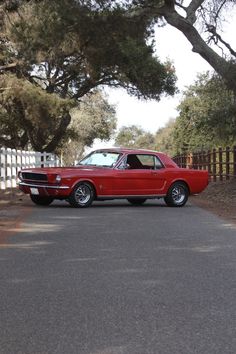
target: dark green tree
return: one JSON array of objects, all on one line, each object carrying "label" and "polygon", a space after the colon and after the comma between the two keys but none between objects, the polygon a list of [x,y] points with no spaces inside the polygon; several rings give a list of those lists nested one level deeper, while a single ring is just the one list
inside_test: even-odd
[{"label": "dark green tree", "polygon": [[[112,40],[114,31],[113,23],[123,30],[124,23],[130,23],[137,24],[141,28],[145,23],[145,40],[149,39],[152,32],[153,26],[157,23],[162,26],[168,24],[181,31],[192,46],[192,51],[198,54],[211,65],[214,70],[223,78],[228,88],[236,92],[236,53],[231,44],[224,39],[224,24],[231,19],[232,11],[235,5],[235,1],[229,0],[192,0],[189,2],[169,0],[133,0],[119,1],[104,0],[91,2],[87,1],[82,2],[78,1],[68,1],[72,7],[77,9],[82,7],[84,9],[92,9],[93,13],[99,13],[99,20],[105,23],[111,14],[112,21],[109,28]],[[29,1],[25,0],[6,0],[1,3],[6,4],[8,8],[14,8],[24,3],[28,3],[32,4],[33,0]],[[60,0],[57,2],[63,12],[63,5],[67,2]],[[55,9],[55,1],[50,1],[51,8]],[[34,2],[38,4],[42,4],[46,1],[35,0]],[[76,12],[73,14],[81,21]],[[72,25],[70,33],[73,33],[73,23]],[[58,30],[60,27],[60,19],[58,22]],[[113,16],[119,13],[119,16]]]},{"label": "dark green tree", "polygon": [[189,150],[231,145],[236,143],[236,112],[235,97],[233,92],[227,88],[223,80],[218,76],[211,76],[208,74],[202,74],[195,83],[187,89],[179,106],[179,115],[176,120],[174,131],[174,141],[176,149],[179,153],[183,147],[188,147]]},{"label": "dark green tree", "polygon": [[121,127],[115,139],[115,145],[120,147],[135,148],[154,149],[154,135],[149,132],[146,132],[145,130],[138,126],[133,125],[131,126],[125,126]]},{"label": "dark green tree", "polygon": [[167,153],[168,155],[173,156],[176,154],[174,141],[175,121],[174,119],[170,119],[165,126],[157,130],[156,134],[155,135],[155,149],[161,152]]},{"label": "dark green tree", "polygon": [[31,147],[37,151],[53,151],[63,137],[65,130],[71,119],[68,113],[73,106],[74,102],[68,99],[59,98],[55,93],[50,95],[39,87],[33,85],[28,81],[11,74],[0,75],[0,144],[7,147],[19,149],[25,149],[30,142]]},{"label": "dark green tree", "polygon": [[[162,64],[154,54],[153,43],[149,40],[152,36],[152,19],[144,17],[135,19],[125,15],[127,10],[118,4],[107,2],[95,2],[60,0],[43,1],[21,1],[2,1],[1,12],[3,17],[1,24],[3,31],[1,36],[2,56],[0,60],[0,71],[5,72],[9,69],[18,79],[25,80],[48,94],[57,94],[60,99],[69,98],[78,104],[83,96],[100,86],[123,87],[131,94],[141,98],[159,99],[163,93],[174,95],[176,78],[172,65],[168,62]],[[70,112],[66,109],[61,117],[69,126],[70,122]],[[61,136],[66,130],[66,124],[62,124]],[[50,150],[56,148],[56,144],[50,143]],[[58,138],[54,139],[54,143],[59,142]]]}]

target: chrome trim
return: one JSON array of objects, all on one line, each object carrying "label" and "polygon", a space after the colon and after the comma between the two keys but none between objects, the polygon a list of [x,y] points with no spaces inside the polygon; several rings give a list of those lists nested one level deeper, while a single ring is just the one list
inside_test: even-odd
[{"label": "chrome trim", "polygon": [[19,182],[19,185],[22,186],[36,188],[43,188],[58,189],[68,189],[71,187],[67,186],[57,186],[43,185],[31,184],[23,182]]},{"label": "chrome trim", "polygon": [[158,198],[162,198],[166,196],[166,194],[160,194],[156,195],[150,194],[152,195],[97,195],[97,198],[101,198],[118,199],[135,198],[148,198],[153,199]]}]

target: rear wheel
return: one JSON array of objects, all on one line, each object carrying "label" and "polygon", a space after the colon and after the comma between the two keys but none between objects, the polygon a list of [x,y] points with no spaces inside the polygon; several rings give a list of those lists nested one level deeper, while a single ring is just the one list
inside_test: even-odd
[{"label": "rear wheel", "polygon": [[144,202],[145,204],[146,198],[128,198],[127,200],[133,205],[142,205]]},{"label": "rear wheel", "polygon": [[37,205],[46,206],[50,205],[53,201],[54,200],[53,197],[44,196],[34,195],[30,195],[31,200]]},{"label": "rear wheel", "polygon": [[182,182],[175,182],[169,189],[167,194],[165,198],[164,199],[167,206],[174,207],[181,207],[185,205],[188,199],[189,193],[187,186]]},{"label": "rear wheel", "polygon": [[82,208],[87,207],[91,205],[94,199],[95,195],[94,189],[92,185],[90,183],[86,182],[79,182],[81,183],[77,184],[68,199],[68,200],[71,206],[76,207],[80,207]]}]

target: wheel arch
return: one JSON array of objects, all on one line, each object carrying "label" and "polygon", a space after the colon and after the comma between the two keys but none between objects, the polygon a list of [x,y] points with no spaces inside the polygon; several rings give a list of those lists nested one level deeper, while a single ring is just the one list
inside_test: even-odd
[{"label": "wheel arch", "polygon": [[84,182],[90,184],[93,188],[95,195],[95,199],[97,196],[97,191],[94,181],[90,180],[92,179],[86,178],[82,178],[78,180],[73,184],[73,185],[71,189],[72,192],[76,186],[82,182]]},{"label": "wheel arch", "polygon": [[183,179],[179,178],[171,182],[171,184],[170,184],[168,189],[174,184],[179,182],[185,185],[187,188],[189,195],[191,194],[191,190],[189,185],[187,181]]}]

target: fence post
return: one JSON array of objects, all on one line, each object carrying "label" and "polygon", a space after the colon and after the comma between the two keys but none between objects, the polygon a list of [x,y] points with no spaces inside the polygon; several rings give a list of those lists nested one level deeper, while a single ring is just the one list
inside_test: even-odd
[{"label": "fence post", "polygon": [[211,176],[212,172],[211,165],[211,150],[208,150],[207,153],[207,168],[209,176]]},{"label": "fence post", "polygon": [[0,189],[6,189],[6,150],[5,148],[1,148],[0,153],[0,174],[1,180]]},{"label": "fence post", "polygon": [[236,146],[234,146],[233,149],[233,174],[235,178],[236,176]]},{"label": "fence post", "polygon": [[25,155],[25,168],[30,168],[30,152],[28,151],[24,151]]},{"label": "fence post", "polygon": [[203,149],[202,154],[202,169],[205,170],[206,168],[206,153]]},{"label": "fence post", "polygon": [[35,167],[41,167],[41,153],[39,152],[35,152]]},{"label": "fence post", "polygon": [[192,157],[193,169],[196,169],[196,155],[195,151],[192,155]]},{"label": "fence post", "polygon": [[21,152],[21,167],[23,170],[26,166],[26,157],[25,152],[23,149]]},{"label": "fence post", "polygon": [[192,153],[188,153],[187,156],[187,160],[186,167],[190,169],[193,167],[193,160]]},{"label": "fence post", "polygon": [[201,150],[200,156],[201,170],[204,170],[205,168],[205,151],[203,150]]},{"label": "fence post", "polygon": [[219,173],[220,181],[224,180],[223,179],[223,172],[222,157],[222,148],[220,147],[218,151],[219,155]]},{"label": "fence post", "polygon": [[230,147],[227,146],[225,152],[226,150],[226,180],[229,180],[230,178]]},{"label": "fence post", "polygon": [[47,153],[46,152],[42,152],[41,155],[41,168],[46,167],[47,167]]},{"label": "fence post", "polygon": [[213,180],[216,181],[216,150],[215,147],[212,151],[212,159],[213,163],[212,161],[213,165],[212,171],[213,175]]},{"label": "fence post", "polygon": [[11,165],[12,161],[11,150],[12,149],[8,148],[6,150],[6,186],[7,188],[11,188],[11,182],[12,174]]},{"label": "fence post", "polygon": [[17,176],[16,169],[17,166],[16,161],[16,151],[14,148],[11,152],[12,159],[11,160],[11,187],[14,188],[16,187],[16,180]]},{"label": "fence post", "polygon": [[16,150],[16,159],[17,173],[18,175],[19,170],[23,169],[22,168],[22,151],[20,150]]}]

